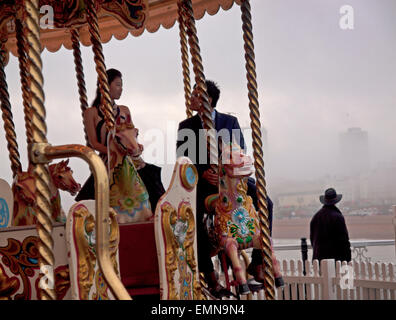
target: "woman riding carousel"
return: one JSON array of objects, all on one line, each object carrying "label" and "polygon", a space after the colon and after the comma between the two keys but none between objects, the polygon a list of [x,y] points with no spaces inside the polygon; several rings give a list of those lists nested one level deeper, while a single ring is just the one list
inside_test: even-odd
[{"label": "woman riding carousel", "polygon": [[[91,107],[86,109],[83,115],[85,128],[89,144],[89,146],[99,152],[100,157],[107,163],[107,137],[108,133],[105,124],[104,116],[100,110],[101,96],[99,88],[97,88],[96,96]],[[133,157],[135,166],[139,175],[143,181],[149,195],[149,199],[152,210],[154,211],[159,198],[166,192],[161,181],[161,168],[155,165],[144,162],[140,156],[143,151],[143,146],[139,144],[140,150],[139,154],[131,155]],[[110,69],[106,71],[109,85],[110,96],[113,108],[113,113],[117,123],[133,125],[129,108],[123,105],[118,105],[114,102],[121,97],[123,85],[121,72],[115,69]],[[94,199],[94,178],[92,173],[75,199],[77,201]]]}]

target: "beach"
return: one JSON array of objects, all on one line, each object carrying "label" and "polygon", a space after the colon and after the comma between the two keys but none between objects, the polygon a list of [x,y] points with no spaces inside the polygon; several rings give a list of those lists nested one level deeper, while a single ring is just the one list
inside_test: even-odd
[{"label": "beach", "polygon": [[[394,216],[390,215],[373,215],[371,216],[345,216],[345,219],[349,234],[350,240],[361,239],[383,240],[386,239],[395,240],[395,231],[392,220]],[[293,218],[277,219],[274,216],[272,236],[276,239],[299,239],[303,237],[309,239],[309,229],[311,218]]]},{"label": "beach", "polygon": [[[391,215],[378,215],[376,216],[346,216],[345,218],[351,241],[388,240],[395,240],[395,233]],[[289,219],[274,219],[273,224],[273,237],[274,245],[300,245],[302,236],[307,238],[307,243],[310,244],[309,235],[309,227],[311,218],[291,218]],[[395,246],[376,246],[374,247],[367,247],[367,252],[364,252],[364,256],[371,258],[371,262],[375,262],[396,263],[396,255]],[[276,251],[277,259],[282,260],[301,259],[301,250],[288,250],[286,251],[280,250]],[[312,259],[312,250],[308,250],[308,259]],[[356,253],[351,254],[354,257]]]}]

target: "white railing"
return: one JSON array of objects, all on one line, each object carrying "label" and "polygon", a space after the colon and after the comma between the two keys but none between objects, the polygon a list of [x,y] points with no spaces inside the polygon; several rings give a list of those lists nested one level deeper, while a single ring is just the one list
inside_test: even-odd
[{"label": "white railing", "polygon": [[[285,287],[276,289],[276,300],[396,300],[396,268],[394,264],[359,262],[342,263],[339,261],[336,262],[332,259],[321,260],[320,267],[318,260],[310,261],[305,261],[305,267],[306,275],[304,275],[303,264],[301,260],[297,261],[293,260],[281,262],[283,277],[285,283]],[[253,299],[258,299],[262,298],[262,292],[253,295]]]},{"label": "white railing", "polygon": [[[280,288],[276,288],[275,295],[276,300],[396,300],[396,265],[392,263],[348,262],[335,261],[334,259],[326,259],[319,262],[318,260],[310,261],[305,261],[305,268],[304,270],[302,260],[284,260],[280,261],[281,271],[285,285]],[[251,293],[247,296],[242,296],[241,300],[265,300],[264,290],[260,290],[259,292]],[[220,273],[220,281],[225,285],[224,274]],[[216,259],[215,268],[220,272],[220,267]],[[229,276],[232,277],[230,269]]]},{"label": "white railing", "polygon": [[[395,240],[368,240],[364,241],[350,241],[351,247],[351,249],[356,248],[366,247],[373,246],[388,246],[395,245]],[[286,251],[297,250],[301,250],[301,245],[274,245],[273,248],[277,251]],[[309,249],[313,249],[311,245],[307,245],[308,250]]]},{"label": "white railing", "polygon": [[[351,246],[352,260],[360,262],[364,261],[367,262],[371,262],[371,258],[366,256],[368,251],[368,247],[395,246],[395,240],[368,240],[364,241],[350,241]],[[293,251],[298,250],[302,252],[304,251],[304,245],[296,245],[274,245],[273,247],[275,252],[280,251]],[[311,249],[312,251],[312,246],[306,243],[305,250]]]}]

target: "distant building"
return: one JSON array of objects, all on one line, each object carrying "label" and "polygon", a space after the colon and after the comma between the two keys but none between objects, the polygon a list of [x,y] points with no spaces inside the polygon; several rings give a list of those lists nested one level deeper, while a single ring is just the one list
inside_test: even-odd
[{"label": "distant building", "polygon": [[350,128],[345,132],[341,133],[339,137],[340,154],[339,161],[340,173],[341,175],[350,176],[360,175],[360,174],[365,173],[370,169],[369,160],[369,152],[368,133],[360,128]]},{"label": "distant building", "polygon": [[361,174],[363,175],[345,176],[339,177],[335,176],[331,177],[327,177],[324,187],[326,189],[332,187],[336,189],[337,193],[343,194],[343,203],[347,202],[350,203],[356,203],[362,200],[366,200],[368,197],[368,181],[367,174]]},{"label": "distant building", "polygon": [[315,190],[311,191],[297,192],[278,194],[277,198],[279,207],[292,207],[297,208],[311,206],[317,206],[319,202],[319,196],[324,192],[321,190]]},{"label": "distant building", "polygon": [[376,200],[384,202],[389,202],[396,205],[396,179],[395,175],[396,171],[396,161],[393,162],[381,163],[377,167],[370,171],[370,173],[368,176],[368,188],[369,186],[368,198],[371,200]]}]

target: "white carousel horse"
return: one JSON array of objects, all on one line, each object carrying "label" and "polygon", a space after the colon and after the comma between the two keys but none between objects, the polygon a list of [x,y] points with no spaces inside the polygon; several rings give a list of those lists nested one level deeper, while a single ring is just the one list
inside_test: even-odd
[{"label": "white carousel horse", "polygon": [[[239,251],[248,248],[261,248],[260,232],[258,216],[253,204],[252,198],[247,195],[247,177],[251,175],[253,162],[249,156],[245,155],[237,144],[229,144],[223,146],[221,160],[219,164],[219,193],[207,197],[205,201],[205,206],[209,212],[215,212],[214,220],[215,236],[218,251],[224,249],[231,261],[233,270],[239,285],[239,294],[247,294],[250,292],[245,274],[245,271],[239,259]],[[273,252],[272,257],[275,273],[280,275],[279,265]]]}]

